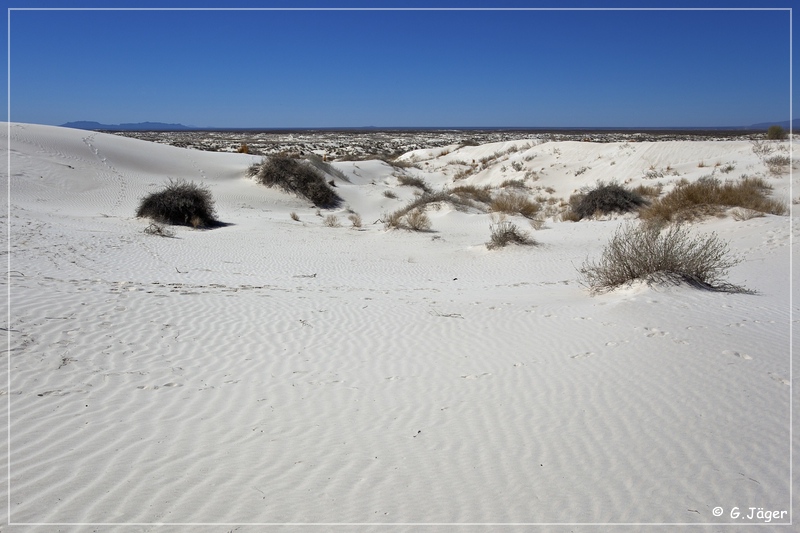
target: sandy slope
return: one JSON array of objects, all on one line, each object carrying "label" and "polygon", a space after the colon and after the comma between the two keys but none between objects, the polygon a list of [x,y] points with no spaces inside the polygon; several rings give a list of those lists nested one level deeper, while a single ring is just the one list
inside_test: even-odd
[{"label": "sandy slope", "polygon": [[[344,226],[328,228],[306,201],[257,185],[243,176],[250,156],[192,151],[91,132],[13,123],[10,127],[10,325],[10,387],[2,392],[10,410],[10,518],[13,523],[140,524],[124,531],[228,530],[247,523],[728,523],[731,507],[789,511],[790,387],[790,218],[770,216],[737,222],[728,217],[696,224],[696,231],[716,231],[745,260],[731,271],[731,280],[759,291],[757,295],[710,293],[683,287],[631,287],[592,298],[579,283],[575,266],[597,254],[622,219],[574,223],[551,221],[533,235],[542,246],[487,251],[490,217],[480,212],[430,211],[434,233],[386,232],[378,218],[413,197],[413,188],[397,186],[397,170],[380,161],[335,164],[351,181],[336,180],[346,206],[336,212]],[[641,183],[644,170],[669,168],[690,180],[709,173],[715,162],[735,164],[735,173],[766,174],[747,142],[583,143],[515,143],[482,146],[418,151],[404,155],[424,169],[405,169],[437,188],[450,184],[461,163],[493,156],[488,166],[463,182],[496,185],[532,170],[559,198],[603,178]],[[132,216],[140,198],[170,179],[200,180],[210,187],[225,227],[207,232],[177,227],[174,240],[144,235],[145,222]],[[88,526],[11,526],[9,530],[96,530]],[[780,198],[790,199],[788,176],[770,178]],[[360,213],[366,225],[360,231],[348,227],[346,207]],[[224,525],[155,527],[152,523]],[[679,177],[667,173],[657,180],[669,185]],[[346,530],[384,530],[376,524]],[[399,200],[382,195],[391,188]],[[416,531],[409,525],[390,530]]]}]

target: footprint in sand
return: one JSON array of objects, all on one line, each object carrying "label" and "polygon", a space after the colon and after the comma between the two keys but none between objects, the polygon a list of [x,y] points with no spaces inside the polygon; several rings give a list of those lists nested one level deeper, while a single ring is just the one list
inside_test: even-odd
[{"label": "footprint in sand", "polygon": [[746,360],[752,360],[752,357],[745,353],[729,350],[724,350],[722,355],[729,355],[737,357]]},{"label": "footprint in sand", "polygon": [[767,373],[770,375],[770,378],[779,383],[788,386],[790,385],[790,381],[788,379],[775,375],[771,373]]},{"label": "footprint in sand", "polygon": [[571,358],[576,359],[583,358],[587,358],[592,356],[596,354],[595,353],[590,351],[589,352],[585,352],[578,354],[577,354],[570,356]]},{"label": "footprint in sand", "polygon": [[648,327],[644,328],[646,337],[663,337],[669,334],[667,333],[669,332],[665,332],[656,328],[646,328]]},{"label": "footprint in sand", "polygon": [[461,378],[468,379],[477,379],[485,376],[489,376],[492,374],[490,373],[483,373],[479,375],[462,375]]},{"label": "footprint in sand", "polygon": [[146,390],[150,389],[153,390],[157,390],[163,387],[167,388],[176,387],[181,387],[184,385],[177,383],[172,382],[161,385],[153,385],[155,386],[143,385],[137,386],[137,389]]}]

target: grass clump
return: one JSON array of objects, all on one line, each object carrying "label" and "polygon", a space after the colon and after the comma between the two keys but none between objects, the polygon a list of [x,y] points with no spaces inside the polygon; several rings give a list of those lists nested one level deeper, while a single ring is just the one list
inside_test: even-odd
[{"label": "grass clump", "polygon": [[490,188],[486,186],[482,187],[478,187],[473,185],[461,185],[450,189],[450,193],[464,199],[487,204],[491,203],[492,199]]},{"label": "grass clump", "polygon": [[341,226],[341,225],[337,216],[332,214],[326,216],[323,221],[323,224],[327,227],[337,228]]},{"label": "grass clump", "polygon": [[512,191],[503,191],[491,200],[489,207],[492,212],[496,212],[513,215],[518,214],[528,218],[532,218],[540,211],[540,205],[530,200],[526,194]]},{"label": "grass clump", "polygon": [[405,175],[396,176],[400,185],[407,186],[416,187],[420,189],[425,193],[431,193],[432,191],[430,187],[423,179],[415,177]]},{"label": "grass clump", "polygon": [[791,163],[791,158],[785,155],[777,154],[766,158],[765,157],[764,162],[772,175],[779,175],[787,171]]},{"label": "grass clump", "polygon": [[715,234],[692,236],[688,228],[680,225],[660,226],[656,224],[638,223],[629,223],[619,227],[603,251],[598,262],[585,261],[579,270],[583,282],[594,292],[605,292],[637,280],[655,282],[688,283],[693,286],[712,290],[732,292],[751,292],[742,287],[730,284],[725,281],[729,268],[739,263],[738,259],[732,258],[728,252],[728,245]]},{"label": "grass clump", "polygon": [[512,222],[501,218],[490,226],[491,235],[490,241],[486,243],[486,247],[491,250],[504,247],[510,244],[523,245],[533,245],[537,243],[531,238],[527,232],[522,231]]},{"label": "grass clump", "polygon": [[422,207],[409,210],[402,209],[385,215],[384,219],[384,223],[387,229],[405,229],[415,231],[429,231],[432,225],[430,219]]},{"label": "grass clump", "polygon": [[648,203],[641,195],[614,182],[607,184],[599,182],[595,188],[587,192],[582,192],[570,197],[570,213],[564,217],[568,220],[579,220],[598,215],[604,215],[614,213],[624,213],[636,210]]},{"label": "grass clump", "polygon": [[352,227],[357,229],[362,227],[363,223],[362,219],[360,215],[356,213],[350,213],[347,218],[351,222],[352,226]]},{"label": "grass clump", "polygon": [[181,180],[174,181],[170,180],[163,190],[150,194],[142,199],[136,213],[136,217],[149,218],[158,223],[174,225],[184,225],[196,228],[214,227],[221,224],[215,219],[214,204],[210,190],[202,185]]},{"label": "grass clump", "polygon": [[286,155],[279,155],[267,157],[259,164],[255,165],[249,170],[249,174],[255,178],[258,183],[271,187],[277,187],[287,192],[291,192],[310,200],[316,207],[325,208],[334,208],[339,206],[342,200],[325,180],[323,173],[313,166]]},{"label": "grass clump", "polygon": [[735,182],[722,182],[718,179],[708,176],[691,183],[687,182],[679,182],[674,189],[654,202],[640,213],[642,219],[658,222],[682,222],[720,213],[726,209],[736,207],[772,214],[781,215],[786,213],[786,207],[779,201],[769,198],[768,194],[772,187],[762,178],[744,177]]}]

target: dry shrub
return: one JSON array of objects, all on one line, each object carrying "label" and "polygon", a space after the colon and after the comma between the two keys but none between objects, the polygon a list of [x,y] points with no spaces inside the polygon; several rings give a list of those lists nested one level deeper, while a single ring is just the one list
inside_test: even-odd
[{"label": "dry shrub", "polygon": [[753,153],[761,159],[765,158],[773,152],[775,148],[772,144],[766,141],[760,140],[751,140],[752,149]]},{"label": "dry shrub", "polygon": [[406,213],[402,210],[398,210],[384,215],[383,220],[384,224],[387,229],[400,229],[404,227],[403,222],[403,218]]},{"label": "dry shrub", "polygon": [[783,140],[787,138],[788,134],[786,130],[781,126],[779,125],[773,125],[768,128],[767,135],[767,139],[772,140]]},{"label": "dry shrub", "polygon": [[145,234],[158,236],[171,238],[175,237],[175,233],[171,230],[163,225],[155,222],[151,222],[143,231]]},{"label": "dry shrub", "polygon": [[655,185],[646,185],[642,184],[632,189],[632,192],[642,197],[652,199],[659,197],[661,193],[663,188],[662,184],[659,183]]},{"label": "dry shrub", "polygon": [[510,180],[512,179],[503,181],[500,185],[500,188],[509,188],[524,189],[528,189],[528,187],[523,180]]},{"label": "dry shrub", "polygon": [[415,209],[405,214],[405,221],[409,228],[415,231],[428,231],[431,227],[431,222],[428,216],[423,209]]},{"label": "dry shrub", "polygon": [[487,204],[492,201],[491,192],[489,186],[479,187],[472,185],[460,185],[449,190],[452,194],[465,199]]},{"label": "dry shrub", "polygon": [[300,221],[300,219],[296,212],[291,212],[290,214],[290,218],[295,221]]},{"label": "dry shrub", "polygon": [[341,226],[341,225],[337,216],[332,214],[331,214],[329,215],[328,215],[324,218],[323,223],[325,226],[330,227],[336,228]]},{"label": "dry shrub", "polygon": [[431,193],[432,191],[427,183],[423,179],[415,177],[403,175],[397,176],[397,178],[400,185],[416,187],[420,189],[426,193]]},{"label": "dry shrub", "polygon": [[740,261],[729,256],[727,243],[719,239],[716,234],[692,236],[686,227],[679,225],[670,225],[663,228],[656,224],[638,223],[627,223],[618,229],[603,250],[600,260],[592,263],[587,259],[579,269],[583,282],[594,292],[601,292],[613,289],[633,281],[687,283],[693,286],[713,290],[735,292],[751,292],[742,287],[730,284],[724,281],[729,269]]},{"label": "dry shrub", "polygon": [[429,231],[432,225],[430,219],[422,208],[418,208],[410,210],[401,209],[383,216],[384,224],[387,229],[403,229],[417,231]]},{"label": "dry shrub", "polygon": [[692,183],[679,182],[674,189],[654,202],[640,213],[642,219],[661,222],[681,222],[718,214],[730,207],[740,207],[766,213],[781,215],[786,213],[786,207],[780,202],[768,197],[771,186],[761,178],[744,177],[736,182],[723,181],[707,176]]},{"label": "dry shrub", "polygon": [[149,218],[158,223],[199,227],[213,227],[221,224],[214,217],[214,203],[210,190],[204,186],[180,180],[176,181],[170,180],[162,191],[152,193],[142,199],[136,213],[137,217]]},{"label": "dry shrub", "polygon": [[765,217],[764,213],[755,210],[744,208],[736,208],[731,211],[731,215],[734,220],[739,221],[745,221],[754,218]]},{"label": "dry shrub", "polygon": [[640,195],[633,191],[629,190],[614,182],[607,184],[600,181],[594,189],[576,194],[571,196],[569,201],[571,214],[567,220],[579,220],[597,215],[604,215],[614,213],[624,213],[636,210],[642,206],[647,205],[647,201]]},{"label": "dry shrub", "polygon": [[528,218],[532,218],[539,212],[540,208],[539,204],[531,201],[526,194],[509,191],[503,191],[492,200],[489,207],[492,212],[496,212],[513,215],[518,214]]},{"label": "dry shrub", "polygon": [[351,223],[353,228],[361,228],[363,224],[361,216],[356,213],[351,213],[347,218]]},{"label": "dry shrub", "polygon": [[278,187],[285,191],[297,194],[311,201],[315,206],[323,208],[333,208],[338,206],[342,201],[325,180],[323,173],[313,166],[302,162],[286,155],[277,154],[266,158],[259,164],[253,166],[248,170],[248,174],[254,177],[260,184],[272,187]]},{"label": "dry shrub", "polygon": [[388,190],[387,190],[383,192],[383,196],[390,199],[396,199],[398,198],[397,194],[392,191]]},{"label": "dry shrub", "polygon": [[490,250],[507,246],[508,244],[527,245],[532,245],[537,244],[526,231],[521,231],[515,224],[507,220],[501,218],[490,226],[491,235],[490,241],[486,243],[486,247]]},{"label": "dry shrub", "polygon": [[787,171],[791,163],[791,157],[784,155],[777,154],[775,155],[764,159],[764,162],[768,168],[770,173],[774,175],[779,175]]}]

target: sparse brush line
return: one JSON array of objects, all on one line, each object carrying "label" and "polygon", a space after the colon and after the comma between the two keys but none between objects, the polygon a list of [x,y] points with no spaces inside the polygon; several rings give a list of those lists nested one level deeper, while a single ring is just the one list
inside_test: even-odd
[{"label": "sparse brush line", "polygon": [[761,178],[744,176],[735,182],[728,181],[722,182],[717,178],[706,176],[692,183],[685,181],[680,182],[668,193],[655,201],[640,213],[642,219],[660,222],[681,222],[718,214],[728,208],[737,207],[777,215],[786,214],[787,208],[783,203],[769,197],[772,186]]}]

